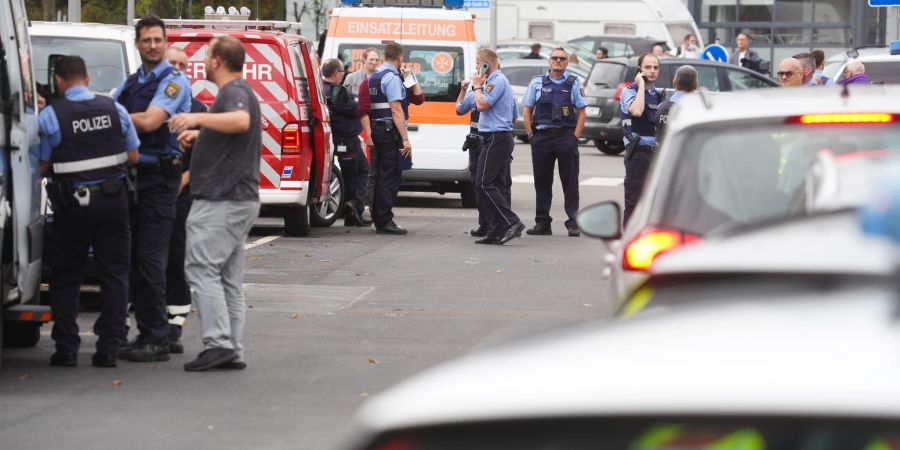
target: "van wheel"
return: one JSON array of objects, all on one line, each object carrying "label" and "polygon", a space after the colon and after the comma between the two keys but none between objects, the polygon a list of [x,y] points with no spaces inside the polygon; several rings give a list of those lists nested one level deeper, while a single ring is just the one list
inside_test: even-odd
[{"label": "van wheel", "polygon": [[595,138],[594,143],[595,147],[603,153],[607,155],[612,155],[612,156],[621,154],[624,150],[624,146],[620,145],[610,145],[607,141],[597,140]]},{"label": "van wheel", "polygon": [[23,322],[11,321],[3,320],[3,345],[9,348],[23,348],[36,346],[40,339],[40,331],[41,323]]},{"label": "van wheel", "polygon": [[309,234],[311,224],[310,221],[310,208],[308,204],[303,206],[293,206],[285,208],[284,214],[285,234],[289,236],[295,236],[299,237],[306,236]]},{"label": "van wheel", "polygon": [[474,184],[470,182],[461,182],[461,193],[462,203],[464,208],[476,208],[475,197]]},{"label": "van wheel", "polygon": [[311,211],[311,222],[313,226],[320,227],[329,227],[336,221],[341,212],[341,209],[345,202],[345,192],[343,188],[343,179],[339,169],[333,163],[331,173],[331,180],[329,185],[330,195],[328,199],[312,206]]}]

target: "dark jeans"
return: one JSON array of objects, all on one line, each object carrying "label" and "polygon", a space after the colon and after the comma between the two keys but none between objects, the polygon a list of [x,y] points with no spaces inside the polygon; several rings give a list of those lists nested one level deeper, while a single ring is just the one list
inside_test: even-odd
[{"label": "dark jeans", "polygon": [[573,128],[561,128],[557,131],[545,130],[537,130],[531,141],[533,170],[536,196],[536,212],[535,221],[537,225],[544,225],[549,227],[552,221],[550,210],[553,193],[554,169],[558,161],[560,179],[562,184],[565,199],[564,206],[568,218],[565,223],[567,229],[576,228],[575,218],[579,208],[579,158],[578,141],[575,137]]},{"label": "dark jeans", "polygon": [[487,219],[488,227],[488,235],[494,237],[502,237],[508,228],[519,221],[518,217],[511,209],[508,194],[508,183],[502,174],[509,174],[511,157],[514,146],[514,140],[511,132],[495,132],[493,133],[481,133],[485,136],[484,147],[478,158],[475,183],[477,204],[480,214]]},{"label": "dark jeans", "polygon": [[190,186],[186,186],[184,190],[178,195],[175,206],[176,213],[169,245],[168,263],[166,269],[166,288],[167,312],[170,328],[169,337],[177,340],[180,336],[181,327],[190,311],[191,301],[190,290],[185,276],[186,224],[192,201],[190,190]]},{"label": "dark jeans", "polygon": [[378,153],[374,145],[370,150],[369,160],[368,161],[369,173],[366,181],[365,196],[365,202],[369,207],[371,212],[374,208],[374,195],[377,176],[377,170]]},{"label": "dark jeans", "polygon": [[353,137],[345,140],[349,145],[346,153],[336,153],[342,172],[347,200],[352,202],[354,207],[361,216],[364,210],[366,202],[366,195],[367,185],[369,178],[369,165],[364,151],[357,138]]},{"label": "dark jeans", "polygon": [[166,178],[158,172],[139,169],[138,178],[138,204],[131,207],[131,221],[134,238],[132,244],[131,300],[134,304],[136,323],[141,336],[149,343],[163,343],[167,341],[169,329],[166,305],[166,269],[168,261],[169,245],[176,213],[176,199],[180,178]]},{"label": "dark jeans", "polygon": [[99,337],[96,346],[98,352],[115,355],[118,350],[120,338],[124,332],[127,313],[127,295],[128,291],[131,235],[128,217],[128,199],[124,186],[117,194],[91,193],[90,204],[86,207],[76,206],[54,210],[54,224],[60,238],[59,256],[53,269],[49,285],[50,303],[54,320],[52,335],[58,351],[76,354],[80,345],[79,329],[76,321],[79,308],[80,289],[84,274],[84,266],[88,256],[89,248],[93,248],[101,290],[101,313],[94,325],[94,333]]},{"label": "dark jeans", "polygon": [[653,158],[653,153],[646,151],[638,151],[632,159],[625,158],[624,200],[625,204],[623,218],[623,224],[627,224],[641,196],[647,174]]},{"label": "dark jeans", "polygon": [[[469,165],[468,167],[473,185],[477,179],[477,174],[478,160],[483,147],[476,148],[468,149],[469,155]],[[506,170],[500,174],[501,180],[505,188],[504,194],[511,205],[511,189],[512,183],[510,170],[510,166],[506,166]],[[489,225],[486,217],[480,213],[479,202],[479,197],[476,193],[475,200],[478,210],[478,222],[479,228],[487,229]],[[512,160],[512,156],[510,156],[510,163]]]},{"label": "dark jeans", "polygon": [[400,163],[401,156],[400,151],[403,145],[399,134],[385,131],[383,127],[375,125],[373,129],[373,138],[377,159],[374,168],[376,176],[372,213],[372,219],[377,229],[383,228],[393,221],[392,209],[396,201],[402,179],[402,173]]}]

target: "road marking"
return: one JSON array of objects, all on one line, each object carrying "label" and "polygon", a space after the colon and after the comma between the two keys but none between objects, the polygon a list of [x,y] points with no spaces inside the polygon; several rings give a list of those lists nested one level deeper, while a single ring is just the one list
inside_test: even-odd
[{"label": "road marking", "polygon": [[623,178],[611,177],[613,178],[601,177],[592,177],[580,182],[580,186],[592,186],[613,187],[617,187],[623,183]]},{"label": "road marking", "polygon": [[530,175],[517,175],[512,177],[512,183],[534,184],[534,177]]},{"label": "road marking", "polygon": [[249,243],[245,243],[244,248],[246,250],[271,242],[283,236],[283,234],[275,234],[277,235],[272,235],[261,238],[253,242]]}]

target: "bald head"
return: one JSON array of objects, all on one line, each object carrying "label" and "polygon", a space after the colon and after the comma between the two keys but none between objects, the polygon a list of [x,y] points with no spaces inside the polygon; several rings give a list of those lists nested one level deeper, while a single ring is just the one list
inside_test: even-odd
[{"label": "bald head", "polygon": [[792,58],[785,58],[780,64],[777,74],[782,87],[799,87],[803,85],[803,78],[804,72],[802,63],[798,59]]},{"label": "bald head", "polygon": [[857,59],[850,59],[846,64],[844,72],[846,78],[866,73],[865,72],[865,67],[863,63]]},{"label": "bald head", "polygon": [[170,64],[178,70],[184,72],[186,71],[188,63],[187,55],[183,49],[173,47],[168,48],[166,53],[166,57]]}]

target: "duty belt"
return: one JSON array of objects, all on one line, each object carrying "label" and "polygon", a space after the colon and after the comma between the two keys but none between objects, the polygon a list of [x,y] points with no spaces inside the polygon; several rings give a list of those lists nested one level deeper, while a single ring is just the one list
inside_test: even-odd
[{"label": "duty belt", "polygon": [[650,146],[648,145],[639,145],[635,148],[639,151],[645,151],[653,153],[657,150],[657,146],[655,145]]},{"label": "duty belt", "polygon": [[553,128],[540,129],[536,129],[534,134],[544,134],[552,136],[562,134],[568,131],[574,131],[573,127],[551,127]]}]

